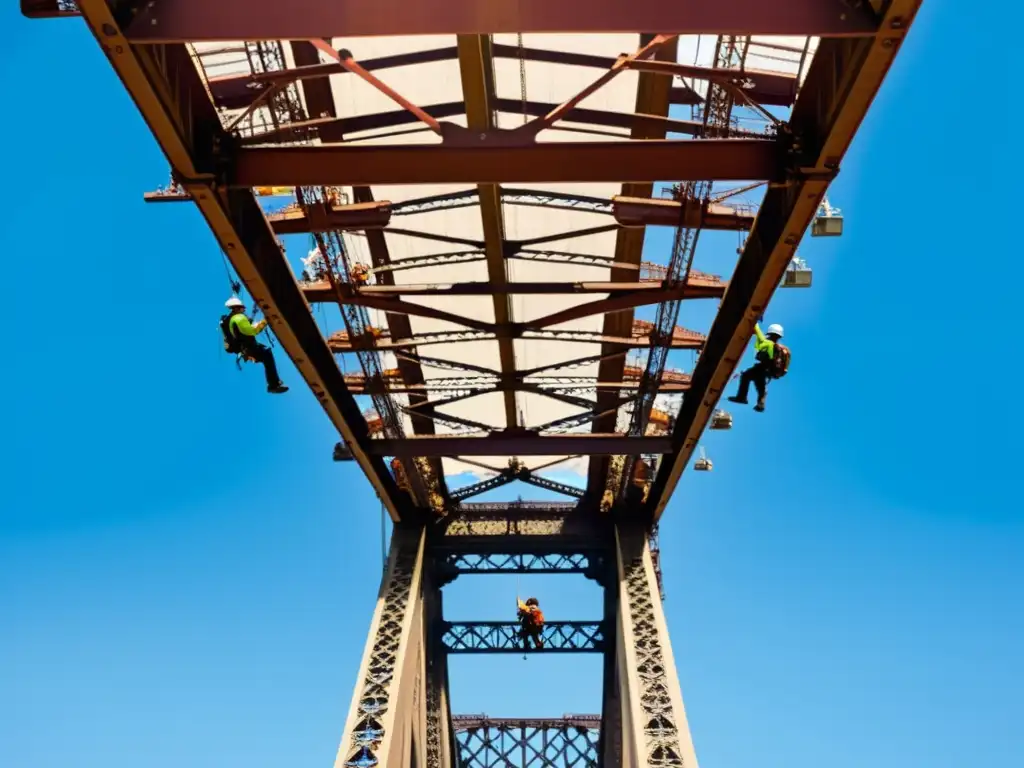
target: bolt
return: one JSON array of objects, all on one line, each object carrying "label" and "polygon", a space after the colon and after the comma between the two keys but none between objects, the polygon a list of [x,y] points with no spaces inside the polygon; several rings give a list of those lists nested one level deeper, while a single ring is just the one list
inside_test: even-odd
[{"label": "bolt", "polygon": [[896,17],[890,22],[890,27],[895,30],[901,29],[904,27],[904,23],[902,17]]},{"label": "bolt", "polygon": [[889,39],[884,39],[882,42],[882,47],[885,49],[891,49],[893,46],[893,40]]},{"label": "bolt", "polygon": [[112,25],[108,23],[104,23],[101,28],[104,34],[111,37],[116,36],[117,30]]}]

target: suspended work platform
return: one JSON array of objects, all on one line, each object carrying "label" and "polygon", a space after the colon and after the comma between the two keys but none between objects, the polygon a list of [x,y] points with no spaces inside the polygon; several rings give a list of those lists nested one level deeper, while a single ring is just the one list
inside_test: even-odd
[{"label": "suspended work platform", "polygon": [[[333,458],[360,466],[396,525],[391,550],[336,765],[445,768],[521,758],[494,756],[490,734],[531,727],[526,722],[452,717],[446,676],[449,654],[521,652],[519,627],[506,621],[450,622],[442,616],[442,587],[458,576],[483,572],[565,573],[590,578],[605,590],[603,616],[550,618],[539,653],[599,653],[605,663],[602,715],[543,722],[535,732],[560,744],[547,758],[568,765],[697,766],[661,603],[657,524],[687,465],[710,471],[711,460],[696,450],[706,428],[730,430],[734,419],[717,405],[777,287],[809,287],[811,272],[795,255],[803,235],[840,236],[844,220],[824,197],[918,10],[921,1],[797,0],[770,4],[755,0],[496,2],[477,0],[156,0],[22,0],[25,16],[85,20],[172,167],[170,183],[146,200],[196,206],[287,356],[339,433]],[[566,502],[486,504],[472,498],[513,482],[564,495]],[[717,303],[710,328],[687,328],[679,311],[687,300]],[[522,755],[539,742],[521,736]]]}]

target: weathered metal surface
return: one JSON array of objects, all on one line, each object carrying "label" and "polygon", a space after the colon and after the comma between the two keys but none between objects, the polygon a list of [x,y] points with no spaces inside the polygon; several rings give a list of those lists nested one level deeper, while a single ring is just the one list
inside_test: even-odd
[{"label": "weathered metal surface", "polygon": [[554,3],[543,0],[520,0],[514,3],[482,3],[478,0],[424,0],[411,4],[405,0],[349,0],[343,3],[325,3],[320,0],[293,0],[285,6],[273,0],[163,0],[145,6],[129,29],[129,38],[139,42],[160,42],[285,39],[328,37],[571,32],[580,33],[641,32],[648,30],[671,30],[693,34],[743,34],[813,36],[863,35],[875,29],[871,15],[859,7],[839,0],[789,0],[767,3],[756,0],[692,0],[684,4],[665,3],[660,0],[635,0],[627,4],[617,0],[564,0]]}]

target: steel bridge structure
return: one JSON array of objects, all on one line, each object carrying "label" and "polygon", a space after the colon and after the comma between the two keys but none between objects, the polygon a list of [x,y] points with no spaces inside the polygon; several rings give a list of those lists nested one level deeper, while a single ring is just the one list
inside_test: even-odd
[{"label": "steel bridge structure", "polygon": [[[697,766],[661,600],[657,525],[705,430],[731,424],[717,404],[805,233],[832,234],[825,196],[918,11],[920,0],[632,0],[416,0],[21,0],[23,15],[83,24],[99,44],[169,162],[170,182],[145,200],[196,206],[276,340],[339,433],[334,459],[359,465],[394,523],[390,550],[335,766],[357,768],[508,766]],[[452,714],[447,667],[453,653],[601,653],[604,672],[600,714],[509,720]],[[445,620],[441,593],[453,579],[480,573],[576,574],[604,589],[601,616],[548,617],[543,647],[525,650],[516,623]],[[556,493],[567,501],[488,502],[473,498],[514,482]],[[679,310],[690,300],[718,304],[709,328],[682,328]],[[655,253],[649,228],[662,228],[668,245]],[[721,248],[725,232],[741,247]]]}]

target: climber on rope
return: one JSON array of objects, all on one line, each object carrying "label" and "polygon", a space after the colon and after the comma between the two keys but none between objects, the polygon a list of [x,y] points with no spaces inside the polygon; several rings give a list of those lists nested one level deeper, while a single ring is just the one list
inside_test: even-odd
[{"label": "climber on rope", "polygon": [[276,394],[287,392],[289,388],[280,381],[273,354],[268,347],[256,341],[256,336],[265,329],[267,323],[265,319],[253,325],[245,314],[243,301],[233,296],[224,303],[229,313],[221,317],[220,326],[224,341],[225,350],[229,353],[237,355],[242,359],[263,364],[268,392]]},{"label": "climber on rope", "polygon": [[517,612],[520,625],[520,636],[522,640],[524,650],[528,649],[531,638],[535,649],[542,649],[544,645],[541,637],[544,625],[544,616],[539,606],[539,601],[534,597],[528,598],[524,604],[517,596]]},{"label": "climber on rope", "polygon": [[740,404],[746,404],[750,385],[753,383],[758,395],[758,401],[753,410],[759,412],[764,412],[767,386],[769,380],[782,378],[788,371],[790,360],[790,350],[780,343],[784,333],[783,326],[774,323],[768,327],[766,333],[762,333],[759,325],[755,324],[754,329],[756,337],[754,347],[757,360],[752,367],[742,372],[736,396],[727,397],[729,401]]}]

